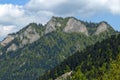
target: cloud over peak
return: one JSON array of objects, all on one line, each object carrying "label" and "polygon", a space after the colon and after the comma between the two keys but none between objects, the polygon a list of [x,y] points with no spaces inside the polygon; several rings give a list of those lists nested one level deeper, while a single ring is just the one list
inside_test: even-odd
[{"label": "cloud over peak", "polygon": [[6,34],[10,34],[9,33],[17,31],[17,27],[13,25],[0,25],[0,29],[1,35],[0,33],[0,38],[8,35]]},{"label": "cloud over peak", "polygon": [[[2,29],[6,27],[3,25],[8,25],[9,28],[12,25],[18,29],[21,29],[17,27],[24,27],[26,25],[31,22],[44,23],[52,16],[78,16],[83,17],[90,16],[101,13],[108,13],[116,15],[120,15],[120,0],[88,0],[73,0],[75,1],[67,0],[30,0],[29,2],[24,5],[20,6],[19,5],[7,4],[0,4],[0,29],[1,27],[0,32],[1,30]],[[12,29],[8,29],[11,30],[7,32],[12,32],[12,31]],[[7,34],[9,33],[6,33],[6,30],[2,30],[5,31],[5,32],[2,32]],[[2,36],[1,34],[0,37]]]}]

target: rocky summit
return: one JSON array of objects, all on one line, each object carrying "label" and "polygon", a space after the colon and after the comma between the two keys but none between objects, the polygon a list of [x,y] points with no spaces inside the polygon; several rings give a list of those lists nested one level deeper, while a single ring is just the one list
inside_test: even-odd
[{"label": "rocky summit", "polygon": [[[0,68],[0,80],[35,80],[42,75],[47,71],[53,68],[58,65],[63,61],[73,54],[78,51],[82,51],[88,47],[90,45],[92,45],[99,41],[100,42],[105,39],[108,38],[117,33],[108,23],[103,21],[99,23],[87,22],[82,21],[77,19],[73,17],[68,17],[64,18],[60,17],[52,17],[45,25],[33,23],[28,24],[28,25],[19,31],[15,33],[9,34],[4,40],[0,42]],[[54,78],[57,80],[58,80],[67,76],[67,75],[71,75],[71,72],[69,73],[65,74],[58,78]],[[44,80],[48,80],[46,79],[41,79]]]},{"label": "rocky summit", "polygon": [[68,33],[73,32],[79,32],[84,34],[88,36],[88,31],[85,25],[85,24],[78,20],[74,18],[70,18],[67,23],[63,31]]},{"label": "rocky summit", "polygon": [[[87,36],[89,36],[90,35],[87,27],[86,28],[86,24],[89,24],[87,23],[86,23],[77,19],[73,17],[62,18],[60,17],[52,17],[47,23],[44,27],[45,27],[45,30],[43,30],[44,34],[47,34],[53,32],[57,30],[57,28],[61,27],[65,19],[67,19],[67,23],[66,21],[65,25],[63,29],[63,32],[70,33],[76,32],[78,33],[82,33],[86,35]],[[32,43],[40,38],[41,34],[40,35],[37,31],[36,33],[36,28],[31,25],[36,25],[37,27],[37,24],[30,24],[25,28],[24,28],[17,33],[15,34],[16,33],[12,34],[9,34],[1,43],[2,46],[5,46],[9,43],[16,38],[19,38],[21,40],[21,44],[24,45],[29,44],[27,43]],[[97,29],[95,25],[93,28],[96,28],[94,32],[95,35],[97,35],[103,32],[108,30],[110,27],[111,29],[110,24],[109,26],[106,22],[102,21],[103,22],[97,23]]]},{"label": "rocky summit", "polygon": [[97,35],[103,32],[108,30],[109,27],[107,23],[105,22],[100,22],[98,27],[97,28],[96,32],[94,33]]}]

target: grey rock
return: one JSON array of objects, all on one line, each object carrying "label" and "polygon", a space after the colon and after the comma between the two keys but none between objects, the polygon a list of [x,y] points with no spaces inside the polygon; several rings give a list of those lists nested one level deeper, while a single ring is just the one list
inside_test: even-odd
[{"label": "grey rock", "polygon": [[34,28],[31,27],[33,26],[29,26],[23,33],[19,35],[19,36],[21,40],[23,45],[25,45],[29,43],[32,43],[40,38],[39,32],[38,34]]},{"label": "grey rock", "polygon": [[[7,52],[12,51],[14,51],[18,49],[19,48],[21,48],[25,45],[30,44],[38,40],[40,37],[39,33],[37,33],[36,29],[31,26],[28,26],[26,29],[16,34],[12,35],[8,35],[1,43],[2,46],[4,47],[11,42],[13,43],[12,44],[8,46],[7,51]],[[19,46],[15,46],[17,45],[13,42],[12,41],[16,38],[19,39],[20,43],[19,41]]]},{"label": "grey rock", "polygon": [[70,77],[73,72],[74,71],[69,71],[71,72],[67,72],[64,74],[55,79],[56,80],[67,80],[67,77]]},{"label": "grey rock", "polygon": [[8,35],[1,43],[2,46],[5,46],[13,40],[14,40],[15,36],[13,35]]},{"label": "grey rock", "polygon": [[96,32],[93,34],[98,35],[103,32],[108,30],[108,26],[105,22],[101,22],[97,28]]},{"label": "grey rock", "polygon": [[81,22],[73,18],[70,18],[67,23],[66,26],[63,31],[68,33],[75,32],[80,32],[88,36],[88,31],[85,25]]},{"label": "grey rock", "polygon": [[17,49],[18,47],[13,43],[12,45],[7,48],[7,52],[12,51],[18,50]]},{"label": "grey rock", "polygon": [[45,34],[55,31],[56,31],[56,27],[55,29],[56,24],[56,20],[57,19],[53,18],[47,23],[45,31]]}]

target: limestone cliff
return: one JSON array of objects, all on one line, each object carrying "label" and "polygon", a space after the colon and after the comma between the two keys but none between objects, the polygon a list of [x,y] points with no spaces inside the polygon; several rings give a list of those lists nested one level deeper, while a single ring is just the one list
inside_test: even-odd
[{"label": "limestone cliff", "polygon": [[101,22],[97,28],[96,32],[93,34],[98,35],[103,32],[108,30],[108,26],[105,22]]},{"label": "limestone cliff", "polygon": [[88,36],[88,32],[86,27],[85,24],[80,21],[79,21],[74,18],[70,18],[67,23],[63,31],[68,33],[75,32],[79,32],[84,34]]}]

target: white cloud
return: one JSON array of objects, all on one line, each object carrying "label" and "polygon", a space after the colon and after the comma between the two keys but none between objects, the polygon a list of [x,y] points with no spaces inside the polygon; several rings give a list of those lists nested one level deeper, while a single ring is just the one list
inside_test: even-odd
[{"label": "white cloud", "polygon": [[1,31],[0,36],[1,37],[8,36],[6,35],[12,32],[16,32],[18,30],[16,26],[12,25],[0,25],[0,33]]},{"label": "white cloud", "polygon": [[109,9],[111,12],[111,13],[120,15],[120,0],[110,0],[112,1],[108,1]]},{"label": "white cloud", "polygon": [[28,8],[34,10],[39,10],[37,9],[42,10],[44,10],[47,9],[45,10],[49,9],[54,8],[54,7],[59,5],[60,4],[65,3],[63,2],[68,2],[68,0],[31,0],[25,5],[27,9]]},{"label": "white cloud", "polygon": [[[0,5],[0,24],[5,25],[16,25],[16,21],[20,22],[18,21],[22,16],[23,18],[24,12],[25,14],[23,7],[23,6],[14,5],[10,4],[3,4],[5,5]],[[20,24],[20,23],[19,22],[19,24]]]},{"label": "white cloud", "polygon": [[53,15],[53,13],[48,11],[42,10],[36,11],[38,12],[31,11],[25,8],[25,6],[21,6],[10,4],[3,4],[5,5],[0,5],[0,24],[9,25],[11,25],[24,26],[30,23],[31,22],[35,22],[39,23],[42,22],[43,23],[47,20],[48,16],[49,16],[49,17]]},{"label": "white cloud", "polygon": [[[10,27],[12,25],[16,26],[17,29],[21,29],[19,28],[23,27],[31,22],[44,23],[48,20],[49,20],[51,16],[81,16],[79,17],[84,16],[84,17],[93,15],[98,13],[105,12],[117,15],[120,15],[120,0],[88,0],[73,0],[75,1],[69,0],[30,0],[29,2],[22,6],[10,4],[0,4],[0,24],[3,25],[8,25],[8,27]],[[12,28],[7,28],[10,29],[10,31],[5,32],[7,33],[8,33],[12,32],[11,29]],[[1,25],[0,30],[4,28],[6,26],[2,26]],[[4,32],[6,31],[5,29],[3,33],[6,33]],[[0,35],[0,37],[2,36],[3,38],[3,35]]]},{"label": "white cloud", "polygon": [[120,14],[120,0],[93,0],[95,1],[89,0],[76,0],[72,1],[68,0],[30,0],[30,2],[28,2],[25,6],[27,9],[35,11],[44,11],[42,10],[52,12],[56,15],[62,15],[60,16],[69,15],[86,15],[84,14],[88,15],[92,13],[98,13],[102,11],[103,13],[103,11],[112,13],[116,14]]},{"label": "white cloud", "polygon": [[[99,13],[100,11],[105,11],[114,14],[120,15],[120,0],[95,0],[95,1],[91,1],[89,0],[92,3],[91,6],[94,10],[98,11]],[[98,10],[97,8],[99,8]],[[89,8],[89,7],[88,7]],[[101,9],[101,10],[100,10]]]},{"label": "white cloud", "polygon": [[23,11],[22,6],[20,6],[9,4],[3,4],[5,5],[0,5],[0,17],[15,17],[13,18],[21,17],[24,13],[24,9]]}]

